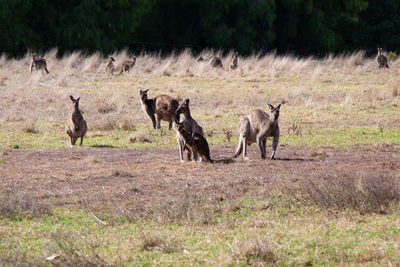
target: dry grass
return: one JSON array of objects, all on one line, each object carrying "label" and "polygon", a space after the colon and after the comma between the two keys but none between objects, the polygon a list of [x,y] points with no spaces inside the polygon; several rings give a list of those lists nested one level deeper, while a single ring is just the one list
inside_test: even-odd
[{"label": "dry grass", "polygon": [[305,184],[305,190],[312,203],[317,205],[325,209],[328,209],[333,211],[350,209],[358,211],[361,214],[372,213],[387,214],[399,209],[398,203],[400,199],[400,186],[397,180],[393,177],[370,176],[351,175],[331,176],[324,177],[321,181],[315,180],[307,180]]},{"label": "dry grass", "polygon": [[14,192],[12,193],[8,193],[2,196],[0,200],[0,217],[5,218],[12,218],[25,217],[29,218],[38,217],[45,215],[51,215],[51,206],[42,200],[33,197],[29,195],[23,194],[19,192]]},{"label": "dry grass", "polygon": [[237,248],[234,249],[233,254],[234,256],[239,258],[244,257],[248,265],[255,265],[264,263],[267,264],[272,264],[276,262],[277,258],[270,248],[268,238],[265,236],[260,237],[262,238],[255,237],[236,244]]}]

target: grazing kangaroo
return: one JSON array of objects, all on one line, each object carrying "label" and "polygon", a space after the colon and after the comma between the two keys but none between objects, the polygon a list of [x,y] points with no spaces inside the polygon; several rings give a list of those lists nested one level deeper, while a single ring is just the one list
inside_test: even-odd
[{"label": "grazing kangaroo", "polygon": [[159,129],[160,127],[161,120],[168,121],[170,131],[172,128],[172,123],[178,119],[179,121],[179,116],[175,112],[179,105],[178,101],[172,97],[163,94],[151,99],[148,98],[147,93],[149,89],[146,90],[140,89],[140,98],[142,108],[151,119],[153,124],[153,129]]},{"label": "grazing kangaroo", "polygon": [[243,158],[247,160],[247,145],[256,142],[261,152],[262,159],[266,159],[266,142],[268,137],[273,137],[273,142],[272,146],[273,150],[271,155],[269,159],[274,159],[275,154],[279,140],[279,136],[280,134],[278,122],[279,114],[281,103],[280,103],[275,107],[268,103],[267,104],[271,111],[271,117],[265,112],[259,109],[254,110],[246,116],[242,117],[239,123],[239,141],[237,149],[233,157],[235,158],[240,155],[243,149]]},{"label": "grazing kangaroo", "polygon": [[206,139],[201,135],[197,133],[193,134],[192,132],[186,130],[184,126],[184,121],[180,123],[177,120],[176,124],[177,130],[184,141],[186,146],[192,151],[195,156],[196,160],[199,154],[201,162],[203,160],[212,163],[213,161],[210,157],[210,152],[208,143]]},{"label": "grazing kangaroo", "polygon": [[231,71],[236,69],[238,65],[238,54],[236,51],[233,56],[233,60],[231,61],[230,68]]},{"label": "grazing kangaroo", "polygon": [[30,72],[31,74],[34,67],[37,73],[38,70],[42,70],[43,73],[43,69],[48,75],[49,73],[49,72],[47,68],[46,60],[43,58],[38,57],[34,54],[32,57],[30,67]]},{"label": "grazing kangaroo", "polygon": [[106,64],[107,63],[105,71],[107,73],[111,73],[111,75],[113,75],[114,69],[114,63],[112,63],[116,61],[115,60],[113,57],[111,57],[107,60]]},{"label": "grazing kangaroo", "polygon": [[212,67],[215,68],[223,68],[223,66],[222,62],[220,58],[216,56],[208,58],[209,59],[204,59],[201,55],[197,60],[197,62],[200,62],[210,60],[209,62]]},{"label": "grazing kangaroo", "polygon": [[80,97],[76,99],[75,100],[71,94],[70,97],[72,101],[74,106],[74,110],[72,114],[67,123],[67,125],[65,128],[66,133],[67,133],[70,138],[70,147],[74,146],[78,138],[81,138],[80,145],[82,147],[83,139],[87,131],[87,126],[86,122],[83,117],[81,112],[79,109],[79,103]]},{"label": "grazing kangaroo", "polygon": [[[183,115],[182,116],[182,123],[185,130],[186,131],[191,133],[192,134],[192,138],[194,138],[195,134],[203,135],[203,128],[200,126],[198,124],[191,116],[189,105],[190,104],[190,100],[189,99],[185,99],[180,102],[178,107],[175,112],[177,116]],[[180,161],[183,161],[183,152],[185,149],[186,142],[184,138],[178,134],[177,136],[178,146],[179,144]],[[193,152],[194,159],[197,160],[197,155]],[[190,160],[190,156],[187,156],[187,159]]]},{"label": "grazing kangaroo", "polygon": [[382,54],[382,48],[378,48],[377,51],[378,49],[378,54],[376,58],[378,65],[379,68],[389,68],[388,64],[388,60],[386,56]]},{"label": "grazing kangaroo", "polygon": [[137,56],[133,56],[132,61],[124,61],[122,64],[120,68],[120,73],[118,74],[122,74],[124,72],[129,72],[131,68],[135,65]]}]

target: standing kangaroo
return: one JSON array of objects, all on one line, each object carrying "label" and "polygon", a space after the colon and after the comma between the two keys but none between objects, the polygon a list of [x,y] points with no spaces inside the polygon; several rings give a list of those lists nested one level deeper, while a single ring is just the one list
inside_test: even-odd
[{"label": "standing kangaroo", "polygon": [[44,70],[48,75],[49,73],[49,72],[47,68],[46,60],[43,58],[38,57],[34,54],[32,57],[30,67],[30,72],[31,74],[34,67],[37,73],[38,70]]},{"label": "standing kangaroo", "polygon": [[238,65],[238,54],[236,51],[233,56],[233,59],[230,65],[230,69],[231,71],[236,69]]},{"label": "standing kangaroo", "polygon": [[116,61],[115,60],[113,57],[111,57],[107,60],[106,65],[107,63],[105,71],[107,73],[111,73],[111,75],[113,75],[114,69],[114,63],[112,63]]},{"label": "standing kangaroo", "polygon": [[222,62],[220,58],[216,56],[205,59],[201,56],[197,59],[197,62],[200,62],[210,60],[209,62],[212,67],[215,68],[223,68],[223,66]]},{"label": "standing kangaroo", "polygon": [[65,130],[68,135],[70,139],[70,147],[74,146],[78,138],[81,138],[80,145],[82,147],[83,139],[87,131],[87,126],[86,122],[83,117],[81,112],[79,109],[79,104],[80,96],[78,99],[74,99],[72,95],[70,95],[70,97],[72,101],[74,106],[74,110],[72,114],[67,123]]},{"label": "standing kangaroo", "polygon": [[175,112],[179,105],[178,101],[172,97],[163,94],[151,99],[148,98],[147,93],[150,89],[144,90],[140,89],[140,98],[142,108],[151,119],[153,124],[153,129],[159,129],[160,127],[161,120],[168,121],[170,131],[172,128],[172,123],[179,119],[179,116]]},{"label": "standing kangaroo", "polygon": [[201,135],[197,133],[193,134],[192,132],[186,130],[184,126],[185,119],[182,123],[178,122],[176,122],[176,126],[177,130],[184,141],[186,146],[191,150],[196,157],[197,159],[197,155],[200,155],[200,159],[212,163],[213,161],[210,157],[210,152],[208,143],[206,139]]},{"label": "standing kangaroo", "polygon": [[122,64],[120,68],[120,73],[118,74],[122,74],[124,72],[129,72],[131,68],[135,65],[137,56],[133,56],[132,61],[124,61]]},{"label": "standing kangaroo", "polygon": [[261,152],[262,159],[266,159],[266,142],[268,137],[273,137],[273,142],[272,146],[273,150],[271,155],[269,159],[274,159],[275,154],[279,140],[280,132],[278,122],[279,114],[281,103],[280,103],[275,107],[268,103],[267,104],[271,111],[271,117],[265,112],[259,109],[253,111],[247,115],[241,118],[239,125],[239,141],[237,149],[233,157],[235,158],[240,155],[243,149],[243,158],[247,160],[247,145],[256,142]]},{"label": "standing kangaroo", "polygon": [[[189,107],[190,101],[189,99],[183,99],[179,104],[179,105],[175,112],[177,116],[181,116],[182,114],[182,120],[181,122],[183,126],[185,131],[191,133],[193,139],[196,133],[197,134],[203,136],[203,128],[192,118]],[[179,147],[179,149],[180,161],[183,162],[183,152],[185,149],[186,142],[184,138],[179,134],[177,134],[177,139]],[[196,161],[197,159],[197,154],[193,153],[193,156]],[[190,156],[187,156],[188,161],[190,158]]]},{"label": "standing kangaroo", "polygon": [[378,54],[376,58],[378,65],[379,68],[389,68],[388,64],[388,60],[386,56],[382,54],[382,48],[378,48],[377,51],[378,49]]}]

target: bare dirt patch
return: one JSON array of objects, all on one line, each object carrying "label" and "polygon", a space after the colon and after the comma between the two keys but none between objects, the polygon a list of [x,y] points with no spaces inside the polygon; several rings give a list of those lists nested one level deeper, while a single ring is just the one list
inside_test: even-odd
[{"label": "bare dirt patch", "polygon": [[[218,163],[214,164],[189,162],[180,163],[178,159],[178,151],[174,149],[121,149],[101,148],[67,149],[27,151],[13,150],[7,152],[0,168],[0,193],[5,194],[16,192],[30,195],[43,199],[57,206],[84,207],[89,203],[92,207],[96,204],[143,209],[163,206],[172,201],[180,199],[188,191],[195,192],[211,200],[233,199],[247,197],[261,197],[284,189],[295,190],[303,185],[306,180],[336,179],[334,177],[363,177],[367,176],[386,177],[398,177],[400,173],[400,151],[391,147],[355,148],[347,150],[327,149],[314,150],[305,148],[301,149],[282,146],[278,151],[278,160],[260,160],[257,150],[252,146],[249,152],[250,161],[244,161],[240,158],[230,164]],[[212,158],[221,159],[232,154],[235,148],[221,147],[212,151]]]}]

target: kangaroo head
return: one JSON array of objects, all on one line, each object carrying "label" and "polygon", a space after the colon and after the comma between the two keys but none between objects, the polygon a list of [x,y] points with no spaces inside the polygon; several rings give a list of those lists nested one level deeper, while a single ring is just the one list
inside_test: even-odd
[{"label": "kangaroo head", "polygon": [[175,113],[178,115],[183,113],[187,113],[185,112],[190,111],[189,109],[189,105],[190,101],[187,97],[186,99],[183,99],[179,104],[178,108],[177,108]]},{"label": "kangaroo head", "polygon": [[78,109],[79,107],[79,103],[80,97],[76,99],[73,99],[75,98],[71,95],[70,94],[70,98],[73,103],[75,109]]},{"label": "kangaroo head", "polygon": [[379,56],[381,53],[382,55],[382,48],[377,48]]},{"label": "kangaroo head", "polygon": [[143,99],[143,101],[148,99],[147,94],[147,93],[149,90],[150,89],[144,90],[140,88],[140,96],[142,101]]},{"label": "kangaroo head", "polygon": [[279,114],[281,105],[281,103],[280,103],[275,107],[269,103],[267,103],[267,104],[270,109],[271,113],[276,121],[279,118]]},{"label": "kangaroo head", "polygon": [[205,61],[204,60],[204,59],[201,55],[197,60],[197,62]]},{"label": "kangaroo head", "polygon": [[135,55],[132,57],[133,61],[136,61],[137,56]]},{"label": "kangaroo head", "polygon": [[238,55],[237,51],[236,53],[235,51],[233,58],[236,59],[237,59]]}]

